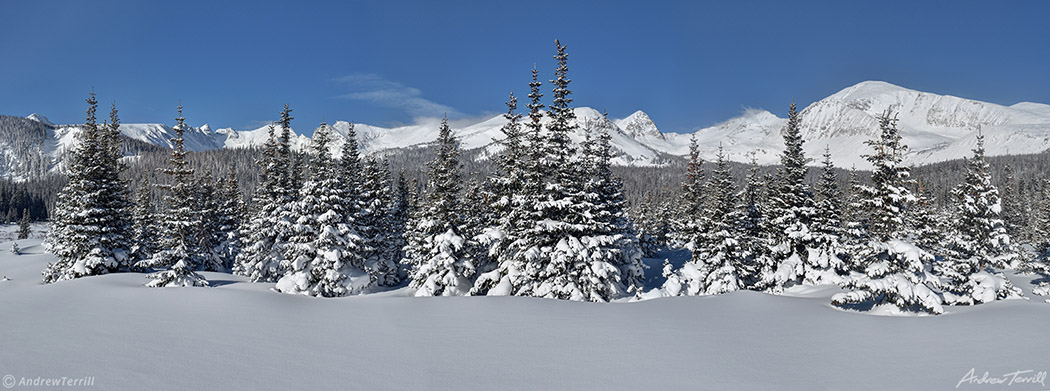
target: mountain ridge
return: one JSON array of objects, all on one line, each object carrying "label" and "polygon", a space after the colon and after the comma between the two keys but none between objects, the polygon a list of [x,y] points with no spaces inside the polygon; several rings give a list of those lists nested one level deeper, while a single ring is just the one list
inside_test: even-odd
[{"label": "mountain ridge", "polygon": [[[1008,106],[910,89],[882,81],[864,81],[842,89],[800,110],[802,132],[806,142],[803,148],[814,164],[826,146],[831,146],[832,159],[838,167],[869,168],[860,156],[866,149],[864,142],[877,134],[877,116],[887,111],[896,113],[905,143],[910,147],[904,158],[906,164],[921,165],[965,157],[975,144],[978,130],[985,135],[988,155],[1036,153],[1050,149],[1050,104],[1023,102]],[[729,160],[741,162],[755,161],[762,165],[777,164],[783,147],[780,132],[787,120],[765,110],[748,108],[740,115],[690,133],[663,133],[646,112],[639,110],[622,119],[610,119],[591,107],[574,108],[580,130],[571,138],[582,142],[587,130],[606,130],[612,135],[614,164],[628,166],[650,166],[667,164],[667,155],[685,156],[691,138],[695,137],[705,160],[712,160],[719,147],[724,148]],[[363,153],[426,146],[435,139],[440,121],[433,119],[421,123],[390,128],[366,124],[355,124],[358,142]],[[267,140],[269,126],[246,130],[227,128],[213,130],[207,124],[189,129],[185,133],[187,150],[198,151],[225,148],[244,148],[260,146]],[[495,141],[502,138],[501,127],[507,122],[500,114],[473,124],[453,129],[464,149],[483,149],[483,158],[499,151]],[[172,127],[162,124],[122,124],[121,132],[130,138],[164,147],[171,147]],[[77,125],[55,125],[40,113],[25,117],[54,130],[57,144],[55,155],[74,142]],[[332,144],[333,153],[338,155],[347,134],[349,121],[337,121],[331,124],[337,136]],[[309,137],[295,132],[293,148],[302,149],[309,143]],[[51,156],[54,161],[61,161],[61,156]]]}]

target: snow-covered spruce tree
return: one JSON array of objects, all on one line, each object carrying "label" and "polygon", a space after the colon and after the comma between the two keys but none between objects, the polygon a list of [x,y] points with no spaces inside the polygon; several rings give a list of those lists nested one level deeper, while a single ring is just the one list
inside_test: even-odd
[{"label": "snow-covered spruce tree", "polygon": [[195,213],[198,224],[197,229],[195,251],[199,258],[199,270],[208,271],[226,272],[230,270],[225,266],[227,261],[221,247],[225,237],[220,231],[219,209],[221,202],[221,188],[212,175],[210,171],[205,171],[204,175],[197,177],[193,186],[199,205]]},{"label": "snow-covered spruce tree", "polygon": [[[512,262],[506,254],[507,247],[523,229],[522,224],[527,218],[530,207],[522,204],[524,199],[526,167],[529,162],[529,150],[526,141],[527,134],[523,130],[519,122],[523,115],[517,113],[517,99],[512,92],[506,104],[508,111],[503,116],[508,122],[501,128],[504,138],[495,141],[503,147],[502,151],[493,159],[496,169],[487,179],[489,191],[489,201],[486,206],[492,221],[486,222],[485,227],[475,227],[481,230],[476,238],[482,248],[488,250],[483,253],[485,261],[477,265],[478,277],[470,293],[474,295],[484,295],[506,277]],[[540,95],[535,89],[539,87],[538,81],[534,88],[533,94]],[[536,74],[534,69],[533,75],[535,83]],[[514,272],[522,269],[514,268]]]},{"label": "snow-covered spruce tree", "polygon": [[133,211],[132,247],[131,252],[133,262],[139,262],[150,259],[158,250],[158,242],[159,236],[156,216],[152,202],[152,194],[150,184],[148,178],[142,178],[139,186],[136,192],[136,199]]},{"label": "snow-covered spruce tree", "polygon": [[237,259],[233,273],[248,277],[254,282],[275,282],[286,272],[282,268],[282,258],[285,245],[290,234],[289,207],[294,200],[298,189],[291,188],[290,165],[290,110],[287,104],[281,114],[282,133],[280,137],[276,137],[274,124],[269,127],[269,138],[263,147],[262,158],[256,162],[263,168],[259,175],[259,182],[252,200],[250,213],[240,230],[243,248]]},{"label": "snow-covered spruce tree", "polygon": [[88,99],[87,119],[79,138],[79,144],[71,151],[67,169],[68,181],[60,193],[52,214],[52,221],[44,245],[46,249],[56,255],[57,261],[48,265],[43,272],[43,282],[47,283],[126,270],[130,269],[131,229],[127,183],[119,177],[124,165],[120,164],[119,133],[119,122],[115,105],[112,109],[110,123],[100,127],[96,121],[97,102],[93,92]]},{"label": "snow-covered spruce tree", "polygon": [[769,255],[769,240],[768,223],[765,216],[766,202],[763,190],[765,186],[759,173],[756,159],[752,156],[749,169],[745,179],[744,187],[739,196],[739,203],[737,208],[740,214],[741,231],[740,236],[744,265],[741,277],[742,288],[751,289],[760,282],[761,274],[761,266],[769,263],[766,259]]},{"label": "snow-covered spruce tree", "polygon": [[943,277],[943,295],[946,303],[956,305],[971,305],[1020,296],[1021,290],[1015,287],[1000,273],[995,272],[993,268],[1015,267],[1020,257],[1013,249],[1005,224],[1000,216],[1001,206],[997,188],[992,184],[988,164],[984,157],[983,135],[978,134],[973,156],[968,161],[965,181],[953,190],[955,205],[953,237],[948,240],[950,249],[942,260],[936,264],[936,273]]},{"label": "snow-covered spruce tree", "polygon": [[591,262],[607,262],[619,267],[620,285],[629,293],[640,293],[644,279],[644,270],[646,266],[641,261],[642,253],[636,232],[626,210],[626,200],[623,194],[623,182],[618,178],[614,177],[611,168],[611,135],[604,129],[600,129],[595,132],[587,130],[587,139],[583,146],[582,166],[584,177],[587,181],[584,185],[584,198],[594,205],[594,211],[584,214],[589,218],[591,226],[586,233],[586,240],[581,241],[588,247],[586,250]]},{"label": "snow-covered spruce tree", "polygon": [[387,205],[389,218],[387,221],[386,231],[389,236],[387,245],[387,249],[390,253],[387,258],[397,261],[398,271],[397,275],[398,281],[403,281],[407,279],[407,271],[401,262],[404,258],[404,247],[408,244],[405,238],[408,220],[412,210],[411,194],[403,173],[399,173],[394,189],[390,194]]},{"label": "snow-covered spruce tree", "polygon": [[169,193],[164,197],[169,208],[164,212],[161,222],[160,250],[147,260],[139,262],[137,266],[143,268],[168,268],[146,276],[152,280],[146,286],[153,287],[168,287],[209,286],[208,281],[194,270],[201,268],[201,255],[199,251],[201,223],[199,213],[201,200],[195,186],[194,171],[186,160],[183,135],[186,127],[180,104],[174,129],[176,137],[170,140],[174,146],[169,163],[169,167],[162,171],[171,178],[171,184],[162,187]]},{"label": "snow-covered spruce tree", "polygon": [[831,282],[824,279],[830,267],[820,261],[821,257],[811,257],[809,253],[814,244],[813,231],[811,226],[814,218],[817,214],[811,190],[805,182],[807,158],[804,156],[799,114],[794,103],[789,107],[788,121],[782,131],[786,149],[781,155],[781,166],[779,170],[775,187],[771,190],[769,216],[773,245],[768,264],[763,265],[763,280],[760,287],[770,292],[779,292],[788,287],[798,284]]},{"label": "snow-covered spruce tree", "polygon": [[[520,284],[497,286],[496,293],[576,300],[605,301],[627,292],[620,277],[620,268],[603,253],[588,253],[600,243],[588,234],[594,232],[595,223],[590,217],[597,209],[593,199],[585,193],[587,176],[578,163],[580,159],[569,135],[576,130],[575,115],[571,107],[566,48],[556,40],[558,66],[555,80],[551,81],[554,87],[546,134],[536,152],[536,167],[541,186],[535,193],[537,197],[524,230],[509,246],[508,251],[514,265],[523,265],[525,269]],[[508,292],[504,287],[515,289]]]},{"label": "snow-covered spruce tree", "polygon": [[1013,168],[1009,165],[1004,166],[1004,175],[1005,177],[1001,194],[1002,211],[1001,215],[1007,229],[1007,232],[1014,241],[1021,241],[1027,239],[1024,234],[1025,216],[1031,212],[1023,200],[1020,188],[1014,175]]},{"label": "snow-covered spruce tree", "polygon": [[865,206],[861,201],[863,190],[855,167],[851,167],[848,178],[848,189],[843,204],[842,214],[843,228],[841,242],[843,244],[845,256],[844,260],[846,269],[853,272],[863,272],[866,266],[863,262],[861,254],[866,250],[869,239],[866,225],[868,221],[866,213],[862,210]]},{"label": "snow-covered spruce tree", "polygon": [[[462,234],[476,243],[472,248],[475,268],[478,276],[497,268],[495,258],[489,256],[493,245],[493,236],[492,231],[497,225],[497,217],[492,211],[491,207],[492,199],[496,196],[491,183],[471,180],[465,188],[461,205],[464,222],[464,228]],[[468,175],[472,177],[481,177],[480,173],[475,172]]]},{"label": "snow-covered spruce tree", "polygon": [[660,222],[656,216],[655,203],[651,192],[647,191],[641,201],[630,207],[629,212],[631,219],[638,234],[639,245],[644,257],[655,257],[661,246],[657,227]]},{"label": "snow-covered spruce tree", "polygon": [[389,209],[390,190],[389,171],[385,163],[378,160],[374,155],[370,155],[364,161],[360,197],[362,208],[359,215],[359,235],[364,241],[365,247],[368,251],[365,255],[367,271],[371,274],[376,284],[380,286],[394,286],[400,283],[398,273],[400,258],[393,260],[394,250],[389,247],[397,242],[392,240],[392,236]]},{"label": "snow-covered spruce tree", "polygon": [[709,295],[726,293],[745,288],[747,276],[753,275],[753,271],[745,270],[751,266],[747,262],[741,239],[742,215],[737,207],[736,192],[723,150],[720,146],[715,166],[707,185],[707,211],[710,223],[706,230],[702,232],[696,248],[692,253],[692,259],[684,264],[678,271],[670,275],[661,290],[666,295]]},{"label": "snow-covered spruce tree", "polygon": [[842,245],[843,227],[841,216],[841,193],[838,188],[838,181],[834,171],[835,167],[831,159],[830,149],[826,147],[821,175],[815,189],[817,198],[816,207],[817,213],[813,218],[812,228],[813,232],[813,246],[810,250],[810,258],[809,263],[817,266],[813,271],[824,271],[823,274],[808,274],[804,283],[812,285],[829,282],[838,283],[842,276],[849,276],[849,267],[842,259],[846,251]]},{"label": "snow-covered spruce tree", "polygon": [[704,210],[705,199],[704,194],[703,171],[702,167],[703,161],[699,156],[699,148],[694,136],[690,138],[689,159],[679,195],[678,206],[675,218],[672,219],[673,233],[672,237],[676,245],[693,251],[697,248],[700,236],[707,228],[706,214]]},{"label": "snow-covered spruce tree", "polygon": [[924,185],[921,181],[917,181],[915,206],[909,209],[906,217],[907,225],[907,235],[914,244],[936,256],[945,254],[946,233],[952,229],[945,224],[944,213],[935,204],[934,196]]},{"label": "snow-covered spruce tree", "polygon": [[[353,123],[349,123],[347,133],[342,148],[336,174],[340,181],[343,197],[343,235],[347,242],[346,248],[355,250],[346,252],[347,263],[354,265],[360,265],[365,270],[369,255],[376,251],[369,245],[371,244],[362,233],[371,230],[363,222],[362,216],[365,206],[362,194],[365,180],[363,174],[364,166],[360,157],[359,146]],[[373,283],[378,279],[373,278]]]},{"label": "snow-covered spruce tree", "polygon": [[[498,229],[489,231],[481,240],[489,244],[489,259],[494,261],[496,270],[482,270],[470,294],[477,295],[527,295],[534,282],[527,273],[530,269],[529,258],[512,250],[511,246],[533,229],[542,212],[536,206],[545,199],[544,176],[546,171],[540,164],[546,153],[546,136],[541,122],[545,105],[540,101],[543,95],[539,89],[542,85],[538,78],[538,71],[534,66],[531,71],[530,94],[530,103],[526,105],[529,110],[528,120],[524,125],[523,133],[518,134],[519,128],[514,127],[519,116],[515,114],[517,100],[512,96],[507,103],[508,111],[505,115],[509,122],[503,130],[507,144],[503,152],[506,156],[497,161],[500,176],[494,178],[493,214],[499,217]],[[509,156],[517,150],[516,158]]]},{"label": "snow-covered spruce tree", "polygon": [[896,124],[896,119],[887,112],[879,117],[880,134],[878,138],[865,142],[875,150],[873,154],[864,156],[874,167],[871,186],[860,186],[859,207],[868,212],[867,234],[871,239],[859,255],[859,264],[864,265],[864,274],[851,279],[842,286],[850,292],[836,294],[832,298],[832,304],[846,309],[869,310],[878,308],[883,310],[940,314],[943,310],[941,298],[925,284],[933,280],[925,273],[925,264],[933,259],[932,255],[907,241],[904,217],[917,200],[909,189],[913,182],[910,178],[910,170],[901,164],[902,157],[908,148],[901,143],[901,136]]},{"label": "snow-covered spruce tree", "polygon": [[216,223],[215,230],[215,250],[223,261],[223,267],[229,270],[234,268],[236,257],[240,254],[242,247],[239,227],[244,223],[244,205],[243,198],[236,175],[235,169],[231,167],[226,178],[220,182],[217,191],[217,206],[215,214]]},{"label": "snow-covered spruce tree", "polygon": [[1031,274],[1040,274],[1041,277],[1032,292],[1038,295],[1050,296],[1050,267],[1047,260],[1050,256],[1050,179],[1044,179],[1042,185],[1042,199],[1032,217],[1033,221],[1030,237],[1035,250],[1035,256],[1027,259],[1018,269],[1023,272]]},{"label": "snow-covered spruce tree", "polygon": [[1036,250],[1037,254],[1040,258],[1047,258],[1050,254],[1050,179],[1043,179],[1042,188],[1041,200],[1037,206],[1038,209],[1034,212],[1032,235],[1031,241]]},{"label": "snow-covered spruce tree", "polygon": [[295,118],[290,115],[292,110],[287,103],[280,113],[280,117],[276,124],[281,130],[277,147],[278,175],[281,193],[286,203],[294,202],[299,192],[298,180],[294,177],[298,174],[299,170],[295,163],[296,156],[292,149],[291,140],[292,129],[291,128],[291,120]]},{"label": "snow-covered spruce tree", "polygon": [[275,288],[278,292],[324,297],[336,297],[359,293],[371,286],[374,281],[360,261],[360,257],[351,257],[350,254],[359,250],[353,246],[361,241],[347,240],[344,214],[345,190],[341,188],[329,150],[329,127],[323,122],[315,132],[311,144],[312,153],[309,178],[305,181],[297,200],[290,208],[291,235],[284,254],[286,273],[277,283]]},{"label": "snow-covered spruce tree", "polygon": [[30,219],[28,209],[24,207],[22,217],[19,224],[17,239],[28,239],[31,232],[30,223]]},{"label": "snow-covered spruce tree", "polygon": [[435,160],[429,163],[430,192],[427,201],[413,217],[407,235],[408,243],[405,249],[407,263],[412,266],[410,287],[416,290],[415,296],[454,296],[467,294],[473,285],[476,274],[472,246],[477,245],[462,234],[464,230],[464,218],[459,202],[461,181],[458,143],[448,125],[448,120],[444,119],[440,127]]}]

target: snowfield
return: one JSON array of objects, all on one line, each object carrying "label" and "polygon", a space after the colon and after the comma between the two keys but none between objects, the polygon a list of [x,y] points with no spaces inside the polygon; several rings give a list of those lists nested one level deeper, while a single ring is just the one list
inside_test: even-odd
[{"label": "snowfield", "polygon": [[[796,288],[783,297],[744,291],[719,296],[662,298],[637,302],[598,304],[518,297],[411,297],[408,288],[363,296],[323,299],[274,293],[271,284],[252,284],[242,277],[218,273],[203,273],[214,287],[148,289],[145,274],[115,274],[42,285],[40,271],[55,257],[42,252],[39,239],[18,241],[25,254],[10,254],[11,241],[0,243],[0,313],[0,374],[15,379],[94,377],[94,388],[107,390],[266,389],[300,389],[655,390],[667,389],[872,390],[996,389],[1041,390],[1050,388],[1036,377],[1035,383],[979,384],[985,371],[985,381],[1022,370],[1017,380],[1050,370],[1049,305],[1041,299],[1000,301],[975,307],[946,307],[946,316],[890,317],[848,312],[831,307],[830,296],[841,291],[832,287]],[[1012,276],[1029,298],[1034,277]],[[663,260],[647,260],[656,267]]]}]

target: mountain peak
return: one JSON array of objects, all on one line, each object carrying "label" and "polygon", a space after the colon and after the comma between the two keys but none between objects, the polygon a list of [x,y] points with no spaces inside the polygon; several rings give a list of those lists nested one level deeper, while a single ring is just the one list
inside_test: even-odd
[{"label": "mountain peak", "polygon": [[638,110],[626,118],[614,122],[625,133],[634,137],[646,136],[664,139],[664,135],[660,131],[652,119],[643,110]]},{"label": "mountain peak", "polygon": [[56,125],[50,121],[47,117],[41,114],[37,113],[33,113],[26,117],[28,119],[42,123],[42,124],[54,127]]},{"label": "mountain peak", "polygon": [[883,81],[870,80],[868,81],[863,81],[852,86],[845,88],[825,99],[844,100],[855,100],[874,97],[874,96],[889,95],[905,92],[915,92],[915,91]]}]

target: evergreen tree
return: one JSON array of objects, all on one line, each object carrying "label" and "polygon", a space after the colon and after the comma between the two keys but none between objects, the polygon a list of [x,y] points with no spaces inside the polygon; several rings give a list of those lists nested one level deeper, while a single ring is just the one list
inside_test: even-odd
[{"label": "evergreen tree", "polygon": [[[532,134],[523,132],[519,121],[523,115],[517,113],[517,99],[512,92],[506,104],[508,111],[503,116],[508,122],[500,129],[504,137],[496,142],[503,146],[503,150],[494,160],[496,170],[488,179],[490,191],[489,200],[486,206],[494,219],[485,223],[487,227],[481,229],[477,238],[480,245],[488,250],[484,254],[487,261],[478,265],[478,277],[471,291],[471,295],[483,295],[507,277],[506,273],[510,271],[512,259],[506,255],[507,247],[523,229],[522,225],[531,206],[525,204],[526,178],[530,165],[530,145],[526,144],[526,138]],[[541,96],[535,89],[539,87],[534,68],[533,73],[533,90],[530,96]],[[532,106],[538,110],[542,105],[535,101]]]},{"label": "evergreen tree", "polygon": [[1020,257],[1011,247],[1011,241],[1004,222],[1000,216],[1001,206],[997,188],[992,184],[988,164],[984,157],[983,135],[978,134],[973,156],[967,160],[968,168],[965,182],[954,189],[953,194],[956,199],[954,237],[950,241],[951,250],[943,260],[937,264],[937,273],[944,277],[944,298],[947,303],[967,305],[988,302],[1006,298],[1020,296],[1020,290],[1016,288],[1001,274],[994,272],[993,268],[1015,267]]},{"label": "evergreen tree", "polygon": [[769,264],[763,265],[763,275],[762,288],[772,292],[778,292],[787,287],[819,279],[819,276],[829,270],[819,262],[819,257],[810,257],[809,251],[814,245],[813,230],[811,226],[817,213],[809,186],[805,182],[807,159],[804,154],[800,125],[800,117],[793,102],[789,108],[788,121],[782,132],[785,144],[785,150],[781,155],[781,166],[778,172],[777,183],[770,197],[769,219],[774,245]]},{"label": "evergreen tree", "polygon": [[951,230],[944,224],[943,215],[936,206],[934,197],[921,182],[917,182],[916,203],[914,207],[909,209],[907,218],[908,224],[906,228],[908,229],[907,236],[919,247],[925,249],[935,255],[944,253],[944,243],[946,239],[945,232]]},{"label": "evergreen tree", "polygon": [[715,167],[706,187],[708,198],[707,208],[710,224],[701,235],[691,259],[676,272],[670,275],[661,290],[666,295],[709,295],[726,293],[746,288],[748,276],[754,274],[748,268],[745,250],[741,245],[742,216],[737,206],[736,193],[723,149],[720,146]]},{"label": "evergreen tree", "polygon": [[258,185],[252,199],[250,214],[239,229],[242,240],[242,251],[236,258],[234,273],[250,278],[254,282],[274,282],[284,274],[280,266],[284,232],[280,231],[287,226],[280,216],[285,206],[280,183],[280,163],[278,159],[279,141],[275,136],[275,126],[271,125],[268,130],[269,137],[262,150],[262,158],[256,162],[261,168]]},{"label": "evergreen tree", "polygon": [[345,192],[341,187],[329,151],[329,132],[327,124],[322,123],[320,128],[316,130],[311,144],[312,156],[310,176],[301,190],[298,199],[290,208],[291,235],[284,254],[286,274],[277,282],[275,289],[280,292],[325,297],[338,297],[362,292],[374,283],[374,279],[369,275],[359,257],[350,257],[352,253],[360,250],[354,246],[361,241],[347,240],[346,233],[355,234],[345,226],[344,210]]},{"label": "evergreen tree", "polygon": [[290,115],[293,110],[289,108],[289,104],[285,104],[277,124],[281,129],[277,151],[278,169],[278,175],[281,195],[285,203],[293,202],[298,194],[300,188],[297,185],[298,168],[296,162],[297,159],[295,154],[292,150],[291,141],[292,128],[291,127],[291,120],[295,118]]},{"label": "evergreen tree", "polygon": [[243,248],[237,257],[234,273],[248,277],[254,282],[275,282],[285,274],[283,256],[285,252],[285,246],[291,234],[290,208],[297,195],[298,190],[292,186],[290,163],[291,156],[290,139],[290,110],[286,104],[280,115],[280,120],[277,124],[282,128],[281,134],[278,138],[274,125],[269,126],[267,142],[263,145],[262,158],[256,162],[261,168],[257,189],[253,196],[250,216],[245,221],[240,230]]},{"label": "evergreen tree", "polygon": [[216,222],[215,235],[216,251],[223,261],[223,267],[232,271],[235,265],[235,260],[241,251],[242,245],[239,228],[244,222],[244,204],[235,170],[230,168],[226,179],[220,182],[217,196],[218,200],[216,212]]},{"label": "evergreen tree", "polygon": [[840,213],[841,209],[841,194],[838,188],[838,181],[834,171],[834,166],[831,158],[830,149],[826,147],[824,155],[823,167],[820,178],[816,186],[816,207],[817,213],[813,218],[813,246],[810,250],[810,263],[815,265],[805,277],[805,284],[816,285],[823,283],[839,283],[840,276],[849,275],[849,267],[842,259],[845,250],[842,244],[843,226]]},{"label": "evergreen tree", "polygon": [[700,236],[706,229],[707,224],[704,212],[704,193],[702,161],[699,156],[699,149],[694,135],[690,140],[689,153],[689,159],[685,175],[681,187],[678,212],[676,217],[673,221],[675,235],[674,236],[677,245],[693,251],[697,248]]},{"label": "evergreen tree", "polygon": [[636,229],[638,232],[639,245],[644,257],[655,257],[660,249],[662,245],[659,226],[660,220],[657,216],[656,206],[651,191],[646,191],[643,200],[630,208],[629,213]]},{"label": "evergreen tree", "polygon": [[[364,166],[361,160],[357,138],[353,123],[349,123],[346,138],[341,149],[341,156],[336,175],[339,179],[342,187],[343,199],[343,235],[348,243],[345,247],[355,249],[346,254],[348,263],[352,265],[362,265],[363,270],[368,269],[369,257],[377,251],[371,247],[374,242],[367,239],[372,228],[365,223],[363,215],[367,212],[363,195],[365,183],[364,173]],[[372,275],[373,284],[378,280],[378,276]]]},{"label": "evergreen tree", "polygon": [[1025,218],[1023,217],[1031,212],[1026,207],[1020,193],[1020,189],[1014,176],[1012,167],[1009,165],[1004,166],[1004,174],[1005,178],[1002,191],[1002,210],[1001,215],[1006,227],[1008,236],[1016,240],[1021,240],[1025,239],[1024,234]]},{"label": "evergreen tree", "polygon": [[641,260],[643,254],[638,240],[638,236],[626,211],[627,202],[623,194],[623,182],[618,178],[614,177],[611,168],[611,135],[604,129],[600,129],[595,132],[587,131],[587,139],[583,146],[583,174],[587,181],[584,186],[585,200],[589,200],[594,206],[594,211],[585,214],[588,219],[587,223],[591,226],[586,234],[590,242],[586,250],[593,262],[598,261],[611,263],[619,268],[620,284],[627,293],[640,293],[644,279],[644,265]]},{"label": "evergreen tree", "polygon": [[362,208],[359,215],[359,236],[364,240],[364,247],[368,251],[364,256],[366,260],[367,269],[378,286],[396,286],[400,281],[398,277],[398,263],[400,259],[392,259],[393,251],[389,246],[397,242],[391,240],[388,203],[390,198],[389,172],[386,166],[374,156],[369,156],[364,162],[360,196]]},{"label": "evergreen tree", "polygon": [[152,203],[152,194],[149,181],[145,178],[143,178],[136,193],[136,201],[134,206],[133,215],[132,257],[135,262],[139,262],[150,259],[158,250],[158,240],[159,236],[155,213]]},{"label": "evergreen tree", "polygon": [[769,243],[768,223],[765,218],[766,210],[766,202],[762,190],[765,186],[759,174],[757,161],[752,157],[748,173],[745,179],[744,189],[740,193],[740,200],[738,208],[740,215],[742,256],[744,257],[741,278],[742,288],[751,289],[760,282],[762,265],[768,264],[769,250],[768,241]]},{"label": "evergreen tree", "polygon": [[942,299],[926,285],[930,280],[925,271],[925,264],[933,260],[932,255],[906,241],[905,218],[908,209],[917,202],[917,197],[908,189],[912,182],[909,169],[900,163],[907,148],[901,142],[901,137],[896,125],[896,118],[891,118],[888,112],[879,117],[880,134],[878,138],[865,143],[874,149],[874,154],[864,156],[874,167],[871,186],[861,186],[860,207],[870,215],[867,232],[871,239],[861,253],[857,254],[860,264],[864,265],[864,274],[846,282],[843,287],[850,291],[832,296],[832,304],[844,308],[861,310],[879,308],[886,308],[892,311],[914,311],[938,314],[943,312]]},{"label": "evergreen tree", "polygon": [[194,211],[194,218],[197,223],[196,227],[194,251],[198,258],[198,270],[208,271],[227,272],[225,255],[222,249],[222,243],[225,239],[219,229],[220,220],[219,216],[220,200],[220,191],[210,171],[205,171],[204,175],[197,177],[193,186],[195,197],[198,201],[198,209]]},{"label": "evergreen tree", "polygon": [[405,249],[407,263],[412,265],[410,287],[416,289],[416,296],[452,296],[468,294],[476,274],[475,260],[471,258],[473,242],[463,236],[464,220],[458,200],[460,196],[460,169],[458,144],[445,118],[441,125],[437,142],[438,149],[435,159],[428,165],[431,191],[428,201],[413,217],[409,225],[408,243]]},{"label": "evergreen tree", "polygon": [[858,177],[856,168],[852,167],[849,173],[848,182],[848,191],[843,203],[843,250],[846,255],[845,263],[848,270],[862,273],[866,266],[862,262],[862,258],[859,254],[865,251],[868,241],[866,225],[867,219],[863,209],[866,205],[861,202],[862,187]]},{"label": "evergreen tree", "polygon": [[1039,257],[1044,259],[1050,257],[1050,179],[1044,179],[1043,181],[1041,201],[1038,206],[1038,210],[1034,213],[1035,217],[1033,226],[1034,226],[1031,240]]},{"label": "evergreen tree", "polygon": [[404,281],[407,277],[407,271],[399,261],[405,259],[404,247],[407,245],[406,236],[407,223],[412,212],[412,197],[403,173],[399,173],[394,190],[390,193],[390,197],[388,201],[388,217],[386,230],[389,235],[387,250],[391,252],[387,258],[398,261],[398,270],[397,277],[398,281]]},{"label": "evergreen tree", "polygon": [[176,137],[170,140],[174,146],[169,163],[169,167],[162,172],[171,177],[171,184],[162,187],[169,193],[165,198],[168,208],[163,217],[160,242],[162,250],[155,253],[150,259],[140,262],[139,267],[165,267],[168,269],[146,276],[152,280],[146,285],[150,287],[209,286],[208,281],[194,270],[201,268],[202,260],[199,250],[201,222],[199,213],[201,200],[195,187],[194,172],[187,161],[183,135],[186,127],[180,104],[174,129]]},{"label": "evergreen tree", "polygon": [[488,294],[506,295],[510,294],[575,300],[606,301],[625,292],[619,269],[607,252],[600,251],[592,254],[587,250],[607,245],[601,237],[589,235],[594,227],[588,213],[597,211],[596,206],[585,192],[587,176],[573,160],[579,158],[569,135],[577,129],[569,87],[566,47],[556,40],[558,66],[553,84],[553,95],[545,137],[534,136],[531,143],[535,167],[529,169],[535,176],[537,187],[526,192],[534,198],[522,231],[508,247],[509,266],[500,268],[508,269],[506,283],[502,282]]},{"label": "evergreen tree", "polygon": [[51,224],[44,245],[46,249],[56,255],[57,261],[48,265],[42,273],[44,283],[127,270],[130,266],[130,228],[127,183],[119,177],[123,167],[119,160],[119,122],[115,105],[112,110],[110,123],[100,127],[96,121],[97,102],[93,92],[88,99],[87,119],[80,135],[80,143],[72,150],[67,169],[68,182],[58,196]]},{"label": "evergreen tree", "polygon": [[22,217],[20,221],[18,232],[17,239],[28,239],[31,232],[29,212],[27,208],[23,209]]}]

